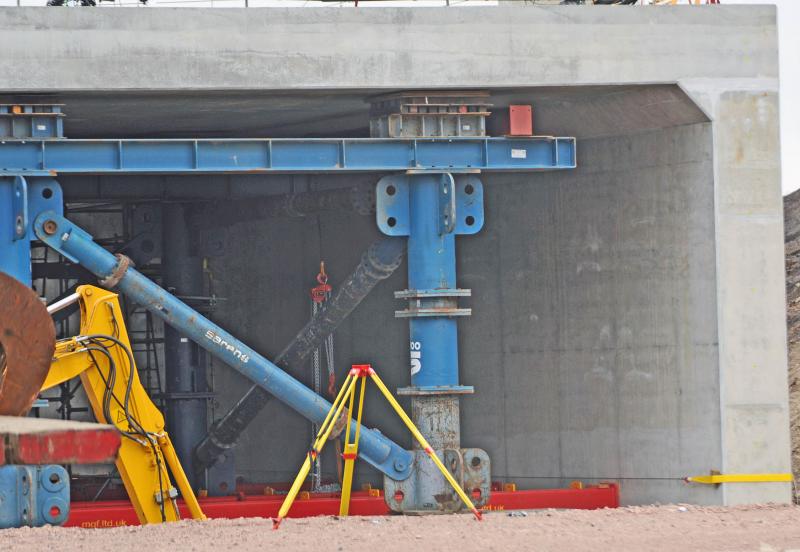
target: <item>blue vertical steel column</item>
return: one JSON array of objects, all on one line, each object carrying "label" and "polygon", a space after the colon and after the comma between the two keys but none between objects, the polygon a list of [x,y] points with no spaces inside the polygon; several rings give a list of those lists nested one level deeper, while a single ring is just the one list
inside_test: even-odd
[{"label": "blue vertical steel column", "polygon": [[[27,286],[32,285],[31,254],[31,240],[36,238],[32,228],[32,217],[41,210],[52,209],[60,214],[63,208],[61,186],[51,177],[35,177],[11,176],[0,178],[0,270],[15,278]],[[62,525],[69,515],[69,479],[65,469],[57,465],[32,466],[24,465],[0,466],[0,529],[25,526]],[[6,365],[5,355],[0,354],[0,375],[4,372]]]},{"label": "blue vertical steel column", "polygon": [[[230,366],[309,420],[321,424],[331,408],[330,403],[306,387],[251,348],[170,294],[133,268],[128,268],[123,258],[118,258],[93,242],[92,236],[54,211],[45,211],[35,218],[34,229],[38,238],[70,260],[79,264],[106,282],[108,286],[116,288],[170,325],[175,327],[211,354]],[[363,427],[361,431],[359,456],[389,477],[399,480],[407,479],[411,472],[412,454],[375,430]],[[354,437],[355,423],[349,428]]]},{"label": "blue vertical steel column", "polygon": [[[440,232],[440,189],[442,185],[440,175],[420,175],[410,180],[409,191],[408,283],[410,290],[421,291],[448,290],[456,288],[455,235],[451,232]],[[412,361],[411,380],[412,388],[439,388],[443,391],[452,386],[458,386],[458,367],[457,322],[453,317],[445,316],[418,316],[410,318],[410,353]],[[421,297],[416,300],[421,307],[424,301],[439,302],[436,298],[427,299]],[[434,308],[442,305],[434,304]]]},{"label": "blue vertical steel column", "polygon": [[[387,235],[408,237],[408,289],[396,292],[394,297],[408,301],[408,309],[396,311],[395,316],[409,319],[409,350],[411,386],[399,389],[398,394],[411,397],[411,414],[413,420],[438,455],[453,471],[454,476],[472,489],[479,488],[488,491],[488,455],[478,449],[462,449],[460,442],[460,395],[473,392],[473,387],[459,385],[459,367],[457,317],[471,315],[471,309],[458,307],[458,298],[471,295],[470,290],[457,288],[455,238],[459,235],[477,233],[483,225],[482,185],[475,175],[463,175],[458,178],[445,174],[394,175],[382,178],[376,190],[376,220],[381,231]],[[461,503],[425,452],[415,446],[415,468],[412,477],[402,482],[384,481],[387,503],[394,511],[457,511]],[[477,454],[486,468],[477,482],[468,475],[464,466],[467,458],[471,461]]]},{"label": "blue vertical steel column", "polygon": [[30,213],[36,213],[42,210],[49,209],[62,213],[62,194],[60,186],[52,177],[46,177],[0,176],[0,270],[10,275],[29,286],[32,282],[31,263],[31,248],[30,243],[35,237],[31,229],[32,222]]},{"label": "blue vertical steel column", "polygon": [[[204,437],[207,427],[207,408],[208,390],[205,369],[205,355],[198,345],[171,326],[164,325],[166,420],[167,428],[190,483],[197,489],[199,482],[193,462],[193,449]],[[178,296],[203,296],[203,262],[194,244],[183,204],[169,203],[164,206],[163,218],[164,224],[162,271],[163,284],[169,291]]]},{"label": "blue vertical steel column", "polygon": [[23,177],[0,179],[0,222],[2,226],[0,230],[0,269],[27,285],[31,285],[31,260],[30,243],[26,236],[25,220],[27,216],[27,186]]}]

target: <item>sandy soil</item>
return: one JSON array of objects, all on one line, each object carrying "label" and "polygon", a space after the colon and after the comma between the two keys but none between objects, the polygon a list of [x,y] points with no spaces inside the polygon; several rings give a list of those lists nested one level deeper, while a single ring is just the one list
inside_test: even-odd
[{"label": "sandy soil", "polygon": [[525,550],[569,552],[574,551],[610,552],[677,551],[713,551],[800,552],[800,507],[767,505],[730,508],[675,505],[592,511],[558,511],[548,510],[511,515],[504,512],[489,513],[481,523],[466,515],[414,517],[364,517],[338,518],[326,517],[285,520],[278,531],[273,531],[270,519],[211,520],[204,522],[185,521],[168,525],[106,529],[87,529],[50,527],[0,530],[0,550],[11,552],[55,550],[64,551],[132,551],[147,552],[187,550],[221,552],[225,550],[257,551],[272,550],[372,552],[459,550],[506,551]]}]

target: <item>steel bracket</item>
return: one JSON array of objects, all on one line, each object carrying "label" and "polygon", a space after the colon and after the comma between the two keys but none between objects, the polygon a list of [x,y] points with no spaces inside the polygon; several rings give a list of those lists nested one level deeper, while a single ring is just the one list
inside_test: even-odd
[{"label": "steel bracket", "polygon": [[28,226],[28,189],[26,179],[22,176],[15,176],[14,179],[12,195],[12,213],[13,235],[13,241],[19,240],[25,237]]},{"label": "steel bracket", "polygon": [[[442,479],[440,488],[427,488],[431,481],[437,479],[429,477],[437,469],[423,450],[414,450],[414,469],[411,477],[401,482],[384,476],[384,493],[386,505],[393,511],[408,514],[450,513],[460,511],[464,506],[455,491]],[[476,506],[480,508],[489,502],[491,491],[491,470],[489,455],[480,448],[446,448],[435,452],[448,470],[471,498]]]},{"label": "steel bracket", "polygon": [[32,466],[28,465],[8,465],[0,467],[0,529],[26,526],[61,525],[66,521],[69,513],[70,490],[68,485],[69,477],[65,469],[59,465]]},{"label": "steel bracket", "polygon": [[[440,236],[450,232],[459,235],[471,235],[480,231],[484,223],[483,192],[482,183],[478,175],[442,173],[441,178],[442,185],[439,191],[438,224]],[[388,175],[379,180],[376,191],[376,218],[378,226],[382,233],[391,236],[408,236],[410,231],[409,183],[414,175]]]},{"label": "steel bracket", "polygon": [[444,173],[440,175],[440,181],[438,197],[439,207],[439,218],[438,223],[439,231],[439,235],[444,235],[453,232],[455,227],[456,205],[455,183],[452,174],[448,173]]},{"label": "steel bracket", "polygon": [[0,269],[27,285],[31,284],[30,240],[36,239],[32,229],[32,221],[40,211],[51,209],[60,213],[63,207],[61,187],[51,176],[24,176],[18,175],[10,176],[0,175],[0,220],[6,228],[0,235]]}]

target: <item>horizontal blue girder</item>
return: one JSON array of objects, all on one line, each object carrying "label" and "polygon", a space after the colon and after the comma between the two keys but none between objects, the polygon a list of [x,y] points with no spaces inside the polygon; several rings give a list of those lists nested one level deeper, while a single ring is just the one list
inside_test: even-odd
[{"label": "horizontal blue girder", "polygon": [[0,174],[25,174],[31,171],[82,174],[133,173],[225,173],[444,170],[453,172],[473,170],[496,171],[519,171],[575,168],[575,138],[528,137],[521,138],[319,139],[246,139],[92,140],[0,140]]}]

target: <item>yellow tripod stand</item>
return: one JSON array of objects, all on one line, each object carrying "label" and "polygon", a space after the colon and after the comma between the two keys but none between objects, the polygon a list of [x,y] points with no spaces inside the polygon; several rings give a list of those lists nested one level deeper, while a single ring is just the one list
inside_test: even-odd
[{"label": "yellow tripod stand", "polygon": [[[364,365],[353,365],[345,380],[317,434],[314,442],[278,513],[278,517],[273,520],[273,529],[278,529],[281,522],[287,515],[299,491],[311,468],[312,463],[321,452],[340,416],[346,402],[349,406],[345,428],[345,441],[343,455],[345,461],[340,506],[340,516],[348,516],[354,467],[357,456],[367,376],[372,380],[421,446],[462,500],[470,509],[478,520],[482,519],[481,514],[452,475],[445,467],[432,448],[370,365]],[[355,430],[354,441],[350,443],[350,426],[352,419],[357,379],[361,379],[358,409]]]}]

